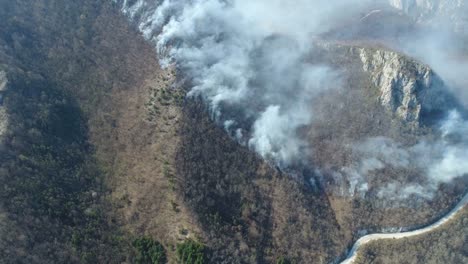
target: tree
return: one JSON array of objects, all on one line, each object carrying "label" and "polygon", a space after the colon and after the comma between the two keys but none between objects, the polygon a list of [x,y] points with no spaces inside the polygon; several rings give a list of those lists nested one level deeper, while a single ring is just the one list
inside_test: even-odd
[{"label": "tree", "polygon": [[187,240],[187,241],[177,245],[176,251],[179,263],[186,264],[201,264],[205,263],[205,249],[204,245],[195,241],[191,240]]},{"label": "tree", "polygon": [[167,262],[165,250],[163,246],[159,242],[147,237],[143,237],[135,240],[133,244],[137,251],[136,263],[141,264],[148,264],[146,263],[155,264],[162,264]]}]

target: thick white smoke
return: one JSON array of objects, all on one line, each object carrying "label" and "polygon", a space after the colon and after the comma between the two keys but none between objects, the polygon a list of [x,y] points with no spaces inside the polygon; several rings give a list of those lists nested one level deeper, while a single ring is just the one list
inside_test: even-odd
[{"label": "thick white smoke", "polygon": [[423,139],[411,147],[404,147],[400,144],[390,139],[381,137],[374,138],[370,138],[363,142],[356,144],[355,150],[361,157],[360,162],[351,168],[346,168],[350,175],[354,175],[354,184],[358,186],[366,186],[366,177],[374,171],[389,167],[397,169],[402,168],[413,168],[419,170],[427,177],[426,182],[415,182],[409,183],[391,182],[379,190],[378,197],[398,197],[401,199],[407,199],[412,193],[425,198],[431,198],[436,191],[440,183],[448,183],[461,176],[468,174],[468,121],[464,120],[458,111],[454,110],[449,113],[447,117],[440,125],[440,137],[436,139]]},{"label": "thick white smoke", "polygon": [[407,35],[402,38],[395,48],[401,50],[410,55],[417,58],[430,65],[444,80],[465,106],[468,106],[468,79],[463,76],[468,70],[468,2],[464,0],[388,0],[390,5],[402,11],[410,17],[418,24],[417,30],[413,30]]},{"label": "thick white smoke", "polygon": [[[275,162],[281,167],[287,167],[305,161],[313,148],[300,134],[300,129],[314,123],[314,103],[329,92],[342,87],[340,73],[328,66],[307,60],[314,38],[338,26],[350,17],[356,17],[362,11],[370,11],[365,6],[376,2],[388,4],[388,0],[375,1],[371,0],[358,1],[352,0],[267,0],[175,0],[153,1],[146,0],[130,1],[124,0],[122,11],[139,22],[139,28],[147,39],[155,43],[163,66],[175,64],[190,81],[192,86],[188,96],[201,97],[207,103],[214,119],[227,130],[229,134],[267,159]],[[404,147],[388,138],[370,138],[363,142],[356,142],[351,148],[361,156],[356,163],[333,173],[347,179],[350,186],[349,193],[368,191],[367,176],[373,172],[389,167],[398,168],[417,167],[427,175],[427,183],[412,183],[401,189],[399,182],[389,183],[378,195],[393,194],[405,198],[412,194],[429,197],[428,191],[435,191],[439,183],[446,182],[468,173],[468,152],[467,123],[455,110],[440,127],[440,139],[430,141],[422,140],[411,147]],[[418,38],[418,42],[407,41],[400,48],[417,57],[423,57],[411,43],[428,43],[422,38]],[[443,72],[444,64],[434,65],[447,55],[442,54],[426,58],[426,62]],[[411,14],[413,6],[401,2],[401,8]],[[400,7],[398,1],[390,1],[395,7]],[[421,19],[423,15],[417,14],[417,19]],[[447,71],[447,77],[453,71]],[[453,82],[460,80],[454,77]]]},{"label": "thick white smoke", "polygon": [[[215,0],[191,1],[167,0],[153,7],[152,12],[145,12],[140,28],[144,35],[155,43],[164,65],[175,63],[189,77],[193,86],[188,96],[201,96],[209,105],[215,120],[222,122],[229,132],[264,157],[275,161],[281,166],[286,166],[301,159],[310,148],[305,141],[296,136],[299,128],[311,123],[313,118],[311,102],[325,91],[340,86],[338,74],[325,65],[316,65],[304,60],[309,51],[312,37],[329,29],[332,25],[329,21],[338,18],[344,8],[348,10],[357,10],[351,1],[338,0],[328,1],[312,1],[298,0],[294,6],[288,1],[279,0],[269,1],[249,1],[245,0],[225,1]],[[138,15],[138,10],[145,8],[147,2],[139,1],[125,11],[132,17]]]},{"label": "thick white smoke", "polygon": [[[412,18],[419,26],[403,37],[396,43],[391,44],[396,48],[428,64],[443,80],[465,109],[468,105],[468,80],[465,76],[468,71],[468,50],[465,46],[468,42],[468,4],[462,0],[447,1],[443,0],[389,0],[394,7],[402,10]],[[441,135],[439,139],[429,142],[425,140],[407,150],[410,156],[410,163],[422,168],[428,178],[428,182],[423,188],[419,186],[401,189],[395,188],[395,194],[404,196],[413,193],[429,198],[437,188],[439,183],[448,183],[458,177],[468,174],[468,122],[460,111],[452,110],[438,128]]]}]

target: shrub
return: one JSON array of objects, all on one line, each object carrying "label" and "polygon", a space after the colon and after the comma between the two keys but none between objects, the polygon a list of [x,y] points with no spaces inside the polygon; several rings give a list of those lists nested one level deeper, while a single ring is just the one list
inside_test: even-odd
[{"label": "shrub", "polygon": [[162,264],[167,262],[165,250],[164,248],[159,242],[147,237],[137,239],[133,242],[133,246],[136,248],[137,252],[136,263],[143,264],[149,263],[154,264]]},{"label": "shrub", "polygon": [[202,244],[192,240],[189,240],[177,245],[176,251],[179,263],[186,264],[201,264],[205,263],[205,255],[204,257],[205,248]]},{"label": "shrub", "polygon": [[276,262],[278,264],[289,264],[290,262],[284,257],[282,256],[278,258]]}]

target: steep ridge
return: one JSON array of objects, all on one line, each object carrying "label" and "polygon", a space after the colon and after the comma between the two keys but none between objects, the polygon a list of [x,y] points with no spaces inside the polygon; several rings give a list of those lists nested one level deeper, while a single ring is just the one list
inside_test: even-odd
[{"label": "steep ridge", "polygon": [[[370,136],[386,136],[400,140],[409,145],[415,142],[420,135],[430,136],[432,132],[428,127],[441,114],[447,111],[446,104],[457,105],[446,91],[443,82],[428,66],[401,54],[381,47],[369,45],[356,46],[331,44],[324,50],[311,51],[311,60],[329,62],[345,72],[347,93],[339,93],[332,95],[343,99],[345,105],[336,110],[333,99],[324,98],[316,104],[323,110],[318,112],[317,119],[323,114],[324,123],[318,122],[306,133],[316,150],[311,158],[313,164],[321,168],[333,169],[333,165],[345,167],[354,153],[342,149],[350,144],[349,140],[358,140]],[[345,244],[361,233],[397,228],[401,226],[421,226],[452,208],[451,207],[464,192],[463,185],[446,185],[436,196],[434,202],[419,198],[412,200],[410,204],[396,200],[388,200],[380,194],[378,187],[388,183],[405,181],[409,177],[415,182],[424,177],[413,170],[401,170],[392,168],[373,175],[369,185],[362,184],[363,188],[359,190],[356,184],[330,174],[326,171],[305,173],[299,169],[289,173],[293,179],[298,177],[306,187],[305,196],[314,194],[310,190],[318,186],[323,189],[330,204],[324,203],[323,207],[331,206],[331,212],[344,237]],[[191,205],[201,216],[201,223],[206,222],[206,216],[216,212],[224,224],[232,220],[239,205],[239,193],[228,195],[225,190],[237,185],[232,180],[222,179],[208,173],[197,173],[195,177],[186,178],[183,182],[191,182],[189,187],[180,188],[185,192],[191,189],[190,185],[198,186],[199,194],[189,192],[187,199],[197,201]],[[156,36],[152,26],[165,21],[156,20],[155,9],[159,3],[140,1],[133,3],[124,1],[122,10],[140,30],[149,41],[156,41]],[[192,167],[196,168],[201,166],[194,161],[182,171],[181,178],[190,173]],[[308,182],[300,179],[308,174],[316,176],[317,181]],[[212,167],[218,167],[222,159],[208,168],[200,167],[211,172]],[[223,211],[230,206],[228,201],[233,201],[236,206],[230,210]],[[232,169],[226,169],[216,174],[224,175]],[[193,143],[188,139],[182,146],[188,146]],[[193,146],[198,150],[193,153],[200,153],[204,148]],[[258,221],[268,227],[270,222]],[[343,123],[332,129],[326,125],[331,126]],[[203,107],[199,106],[197,112],[203,111]],[[253,179],[259,176],[249,173]],[[295,258],[304,259],[293,253]],[[214,241],[215,235],[207,241]],[[268,211],[268,206],[260,207]],[[217,256],[221,262],[224,257]],[[263,193],[264,201],[268,200]],[[264,215],[261,219],[269,219]],[[209,187],[218,189],[213,191]],[[209,209],[209,213],[203,211]]]},{"label": "steep ridge", "polygon": [[[323,195],[315,194],[308,196],[303,180],[286,177],[266,164],[254,154],[238,145],[210,121],[208,113],[200,104],[184,103],[183,91],[174,89],[174,71],[159,69],[153,49],[143,41],[109,5],[87,2],[69,6],[46,0],[31,4],[25,1],[6,2],[1,15],[9,27],[2,27],[2,42],[17,39],[17,43],[3,46],[9,58],[10,69],[17,69],[15,63],[26,70],[11,71],[8,77],[11,90],[5,97],[11,113],[21,113],[26,120],[36,120],[32,113],[43,111],[44,93],[34,94],[34,89],[38,87],[46,91],[50,85],[59,94],[64,93],[67,97],[51,97],[52,107],[69,107],[83,118],[51,120],[46,126],[62,126],[79,131],[84,137],[82,141],[62,146],[69,151],[84,148],[83,155],[90,157],[89,164],[93,169],[86,185],[73,181],[69,182],[80,192],[63,198],[61,192],[48,195],[28,185],[13,185],[11,169],[2,169],[1,180],[7,182],[13,192],[3,193],[2,202],[2,235],[9,238],[0,242],[2,258],[9,262],[26,261],[33,263],[83,263],[135,261],[138,255],[131,245],[134,239],[148,237],[160,241],[166,249],[170,262],[176,259],[176,245],[190,238],[207,245],[207,257],[220,262],[272,262],[282,256],[313,261],[318,258],[333,259],[345,249],[339,229]],[[18,216],[19,205],[6,202],[15,194],[34,194],[34,200],[47,204],[49,212],[73,216],[72,224],[62,221],[62,216],[49,220],[44,212],[23,212],[24,222]],[[19,127],[9,127],[9,144],[19,144],[18,137],[29,130]],[[13,95],[22,96],[22,88],[28,91],[28,105],[36,107],[27,112],[19,109],[25,105],[14,99]],[[26,19],[21,31],[37,33],[15,37],[14,21]],[[28,152],[20,152],[13,157],[26,163],[36,158]],[[76,159],[74,165],[58,163],[53,169],[57,171],[75,169]],[[45,188],[63,187],[58,176],[56,181],[44,184]],[[62,26],[53,37],[48,29],[57,24]],[[70,118],[69,112],[58,113],[61,118]],[[319,230],[328,230],[329,236],[321,237]],[[50,204],[48,199],[58,197],[62,200]],[[47,171],[42,174],[44,180],[53,175]],[[70,13],[60,17],[59,9]],[[60,148],[58,156],[68,157]],[[51,224],[55,233],[46,233]],[[26,141],[23,146],[27,149],[32,145]],[[55,147],[54,142],[46,142],[48,146]],[[76,19],[82,22],[77,24],[70,22]],[[26,174],[22,174],[16,179],[24,179]],[[14,125],[20,124],[16,115]],[[33,50],[27,43],[35,43]],[[45,164],[41,169],[53,168]],[[61,208],[60,204],[74,206]],[[52,38],[62,40],[58,44]],[[32,136],[37,134],[32,127]],[[85,199],[76,201],[72,197]],[[25,207],[34,206],[28,202]],[[34,58],[44,58],[36,62]]]},{"label": "steep ridge", "polygon": [[8,126],[8,119],[7,112],[3,104],[3,97],[6,90],[7,89],[8,81],[6,74],[6,72],[0,70],[0,143],[2,139],[4,134],[5,133]]},{"label": "steep ridge", "polygon": [[[168,154],[146,148],[153,139],[147,137],[154,129],[148,120],[151,116],[146,105],[153,92],[167,87],[161,83],[168,81],[170,73],[161,71],[150,46],[146,44],[112,5],[106,1],[83,1],[79,3],[49,0],[39,1],[19,1],[1,2],[0,17],[3,22],[0,32],[1,106],[2,126],[5,109],[9,119],[5,134],[5,142],[0,147],[0,180],[2,187],[0,203],[1,226],[0,258],[2,263],[109,263],[136,262],[140,253],[132,244],[135,240],[146,236],[163,241],[168,249],[178,242],[180,226],[193,219],[183,212],[183,205],[177,206],[178,214],[172,207],[169,189],[169,180],[163,177],[163,158],[151,167],[145,167],[154,162],[154,153]],[[166,137],[156,141],[172,144]],[[165,111],[164,118],[172,116],[171,110]],[[157,216],[165,212],[172,212],[168,217]],[[155,174],[165,180],[152,179]],[[3,90],[6,78],[8,90]],[[170,123],[166,127],[176,127]]]},{"label": "steep ridge", "polygon": [[[89,28],[85,30],[79,27],[87,24],[84,16],[78,24],[75,19],[83,12],[96,11],[94,4],[87,2],[78,7],[45,1],[10,1],[1,3],[0,15],[3,24],[0,30],[1,106],[2,126],[6,112],[8,118],[3,140],[0,147],[0,179],[2,188],[0,202],[2,220],[0,250],[0,257],[3,263],[71,263],[103,261],[111,258],[120,259],[120,246],[112,240],[112,235],[119,235],[119,229],[112,230],[103,212],[106,205],[101,199],[104,189],[101,183],[102,177],[89,141],[88,128],[83,110],[72,93],[77,91],[71,88],[79,83],[64,79],[83,76],[85,58],[83,48]],[[82,85],[88,85],[96,78],[89,77],[80,80]],[[62,11],[69,11],[68,16],[59,16]],[[81,55],[75,52],[81,50]]]},{"label": "steep ridge", "polygon": [[[319,42],[319,47],[330,53],[328,60],[334,63],[340,61],[348,61],[346,71],[350,71],[352,66],[356,65],[360,67],[364,74],[361,78],[369,78],[371,84],[378,94],[378,99],[382,106],[406,123],[417,126],[430,126],[430,119],[437,120],[439,116],[452,109],[461,108],[453,97],[444,83],[438,75],[427,65],[396,51],[393,51],[387,48],[363,44],[361,45],[351,43],[329,42]],[[359,69],[354,69],[353,74],[359,75]]]},{"label": "steep ridge", "polygon": [[[182,143],[179,150],[179,172],[182,178],[183,191],[186,200],[197,214],[208,233],[206,243],[214,249],[212,261],[218,263],[269,263],[282,256],[292,260],[313,262],[318,259],[329,262],[342,252],[344,245],[342,231],[335,221],[325,196],[322,191],[311,191],[299,174],[296,178],[282,174],[265,163],[253,153],[232,141],[222,129],[213,124],[201,103],[190,102],[184,111],[186,115],[182,131]],[[324,229],[327,234],[326,236],[319,235]]]},{"label": "steep ridge", "polygon": [[[432,202],[419,198],[408,204],[382,199],[372,187],[381,185],[379,176],[371,179],[368,190],[351,187],[352,183],[306,166],[285,170],[265,161],[250,149],[237,143],[216,123],[201,98],[185,96],[190,85],[178,69],[170,67],[161,70],[154,50],[118,11],[121,6],[107,2],[86,1],[78,3],[49,0],[30,1],[19,0],[1,4],[0,15],[6,26],[0,29],[0,89],[8,78],[8,89],[0,92],[0,111],[5,108],[10,120],[5,133],[8,143],[0,148],[0,180],[3,185],[0,208],[0,236],[9,238],[0,242],[0,257],[8,262],[53,263],[106,263],[139,262],[143,256],[134,242],[146,238],[161,243],[170,263],[180,261],[179,246],[188,240],[203,243],[205,261],[209,263],[272,263],[283,261],[314,263],[337,262],[354,240],[364,233],[403,226],[423,225],[449,209],[464,190],[463,184],[446,184]],[[350,74],[345,77],[347,93],[336,93],[346,107],[337,110],[335,101],[324,98],[318,103],[327,122],[318,122],[312,129],[304,128],[305,137],[318,147],[311,157],[312,164],[324,167],[331,161],[346,165],[352,155],[341,150],[346,143],[340,134],[355,139],[370,135],[387,135],[411,142],[416,137],[430,132],[419,130],[430,105],[443,112],[443,104],[432,104],[433,100],[452,100],[438,91],[440,79],[428,67],[400,54],[376,47],[359,47],[332,44],[310,58],[325,61]],[[132,7],[121,10],[136,21],[154,23],[141,7],[154,8],[160,1],[116,1]],[[391,170],[384,172],[384,180],[404,180],[407,174]],[[341,124],[332,134],[320,127]],[[151,40],[153,32],[143,30],[143,36]]]}]

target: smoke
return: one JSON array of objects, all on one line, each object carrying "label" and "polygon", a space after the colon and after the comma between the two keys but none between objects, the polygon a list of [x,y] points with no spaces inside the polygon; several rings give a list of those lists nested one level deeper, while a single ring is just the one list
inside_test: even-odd
[{"label": "smoke", "polygon": [[468,175],[468,127],[468,121],[464,120],[458,111],[454,110],[448,113],[448,116],[439,124],[441,136],[434,139],[423,139],[410,147],[406,147],[388,138],[379,137],[375,138],[370,138],[363,142],[356,144],[355,149],[361,159],[355,168],[345,168],[349,171],[353,171],[359,175],[354,180],[364,185],[368,179],[366,179],[373,171],[380,170],[385,168],[402,169],[402,173],[414,173],[414,169],[426,176],[424,183],[418,177],[416,182],[402,183],[394,181],[389,183],[378,191],[378,197],[398,197],[401,199],[408,199],[412,194],[427,198],[432,198],[440,183],[450,183],[455,179],[464,175]]},{"label": "smoke", "polygon": [[[398,1],[391,1],[393,5],[407,13],[419,26],[411,31],[400,40],[394,47],[430,66],[442,79],[464,108],[468,107],[468,79],[464,76],[468,70],[468,50],[465,46],[468,42],[468,5],[462,1],[448,1],[430,0],[422,1],[400,0]],[[429,198],[437,190],[439,183],[449,183],[456,178],[468,175],[468,123],[465,110],[459,108],[448,113],[446,117],[436,128],[440,136],[437,140],[422,140],[414,146],[408,149],[410,163],[422,169],[427,178],[427,182],[423,187],[419,185],[407,186],[403,188],[393,188],[399,184],[391,184],[383,189],[383,193],[392,189],[396,195],[400,195],[404,198],[411,194],[416,194],[422,197]]]},{"label": "smoke", "polygon": [[[302,134],[304,129],[312,126],[316,120],[315,103],[334,91],[343,89],[343,74],[335,68],[308,59],[314,39],[369,10],[369,6],[376,2],[388,4],[388,0],[377,1],[329,0],[296,0],[292,1],[278,0],[198,0],[130,1],[124,0],[122,11],[135,20],[139,21],[139,28],[145,37],[154,43],[163,66],[175,65],[189,80],[191,86],[188,96],[202,98],[207,105],[214,120],[226,129],[230,136],[268,160],[284,168],[308,162],[311,153],[314,149]],[[391,168],[406,170],[415,168],[426,176],[426,183],[392,181],[379,191],[379,196],[391,195],[406,198],[413,194],[428,198],[441,182],[447,182],[468,173],[468,150],[467,146],[468,124],[455,109],[435,130],[441,135],[434,139],[423,138],[411,146],[406,146],[392,139],[383,137],[373,137],[353,144],[352,150],[358,157],[353,164],[334,171],[332,175],[346,179],[350,186],[349,193],[368,192],[370,178],[375,172]],[[468,98],[466,91],[466,81],[459,77],[468,69],[468,64],[452,59],[453,55],[445,52],[454,46],[454,38],[445,38],[447,42],[433,41],[440,39],[439,30],[431,29],[408,35],[395,47],[431,65],[453,87],[453,91]],[[390,1],[394,6],[403,8],[419,22],[426,16],[414,10],[415,6],[399,1]]]},{"label": "smoke", "polygon": [[411,31],[406,35],[401,38],[399,43],[394,48],[398,49],[430,65],[448,85],[447,85],[466,107],[468,103],[468,79],[463,76],[468,70],[468,4],[464,1],[424,0],[390,0],[391,5],[403,11],[411,17],[419,26],[416,30]]},{"label": "smoke", "polygon": [[[214,119],[225,127],[231,135],[264,157],[275,162],[282,167],[286,167],[301,160],[311,149],[307,142],[298,136],[300,128],[309,124],[313,121],[312,101],[328,91],[340,87],[340,74],[326,65],[315,64],[304,59],[310,51],[312,37],[324,32],[334,25],[330,22],[342,15],[342,10],[357,10],[356,5],[351,5],[351,1],[338,0],[328,1],[312,1],[299,0],[293,5],[288,1],[279,0],[271,1],[249,1],[245,0],[225,1],[216,0],[190,1],[167,0],[152,7],[144,1],[139,1],[125,10],[130,17],[141,16],[140,29],[146,37],[155,43],[163,65],[175,64],[190,80],[192,87],[188,95],[195,97],[202,97],[209,107]],[[138,12],[146,8],[146,13]]]},{"label": "smoke", "polygon": [[[377,196],[381,198],[387,198],[391,197],[404,200],[413,195],[428,199],[432,198],[441,183],[450,183],[456,178],[468,175],[468,135],[466,115],[466,111],[458,105],[452,105],[453,109],[439,123],[432,127],[437,137],[433,138],[421,137],[418,142],[410,146],[405,146],[389,138],[380,137],[370,138],[354,144],[353,151],[360,157],[351,166],[343,168],[350,180],[350,193],[357,192],[363,189],[367,191],[368,183],[377,171],[387,169],[395,170],[416,180],[403,182],[399,179],[391,181],[377,191]],[[455,95],[460,105],[466,108],[468,104],[468,80],[465,76],[468,71],[468,51],[467,47],[468,39],[468,6],[463,1],[413,0],[389,0],[391,5],[405,12],[417,26],[409,24],[406,32],[399,32],[398,38],[387,42],[385,28],[380,29],[384,32],[379,32],[384,44],[411,56],[430,66],[442,79],[451,93]],[[421,174],[425,176],[423,180],[419,177],[414,177],[410,174]],[[389,30],[388,37],[394,37],[394,31]],[[375,10],[370,12],[375,15]]]},{"label": "smoke", "polygon": [[[424,165],[428,165],[428,175],[433,181],[446,183],[451,181],[458,176],[468,174],[468,122],[462,119],[461,115],[456,111],[452,111],[443,123],[441,127],[442,135],[442,139],[437,144],[433,144],[430,146],[431,150],[425,153],[435,153],[436,157],[426,160],[434,160],[438,161],[431,164],[425,164],[424,161],[419,161]],[[429,148],[426,146],[422,146],[422,148]]]},{"label": "smoke", "polygon": [[417,22],[446,31],[448,30],[463,34],[467,34],[468,30],[466,27],[466,23],[468,20],[468,13],[467,15],[468,6],[465,1],[461,0],[391,0],[387,0],[390,5],[404,12],[414,18]]}]

